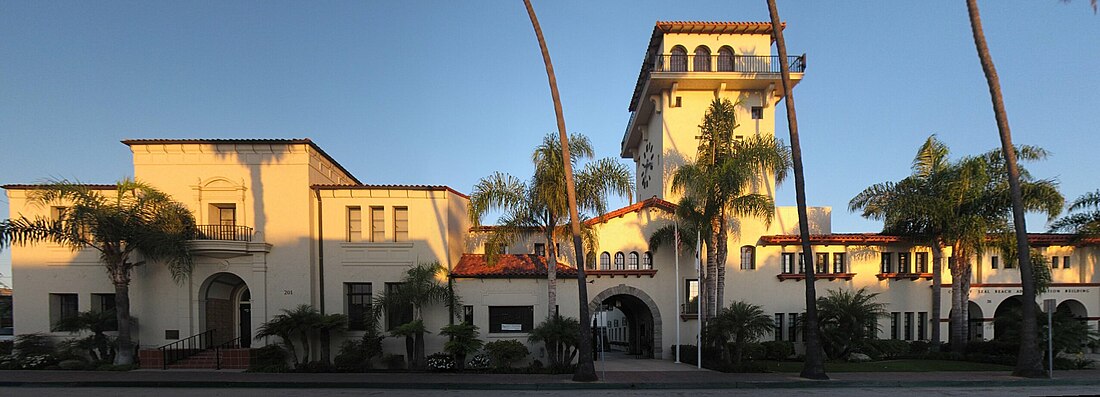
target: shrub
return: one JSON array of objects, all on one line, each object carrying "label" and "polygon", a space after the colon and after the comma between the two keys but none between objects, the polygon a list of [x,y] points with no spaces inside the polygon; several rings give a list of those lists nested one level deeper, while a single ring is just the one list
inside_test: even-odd
[{"label": "shrub", "polygon": [[917,340],[919,341],[914,341],[909,344],[909,354],[915,357],[922,357],[930,352],[931,348],[931,344],[929,341]]},{"label": "shrub", "polygon": [[287,352],[280,345],[269,345],[253,350],[248,372],[271,372],[280,373],[289,371],[289,367],[287,363]]},{"label": "shrub", "polygon": [[405,357],[402,355],[396,355],[388,354],[383,356],[383,363],[387,369],[405,369]]},{"label": "shrub", "polygon": [[472,358],[467,365],[467,368],[472,369],[478,370],[485,369],[489,368],[491,363],[489,356],[486,354],[476,354]]},{"label": "shrub", "polygon": [[436,353],[426,357],[428,369],[435,371],[450,371],[456,369],[456,363],[454,358],[452,355],[445,353]]},{"label": "shrub", "polygon": [[[760,343],[749,343],[744,346],[743,355],[743,360],[759,360],[764,358],[766,354],[766,348]],[[734,349],[731,345],[730,350]]]},{"label": "shrub", "polygon": [[682,363],[693,364],[698,364],[697,355],[698,351],[696,345],[673,345],[671,351],[675,360],[676,349],[679,348],[680,350],[680,360]]},{"label": "shrub", "polygon": [[1078,354],[1071,357],[1059,356],[1054,358],[1054,368],[1057,370],[1077,370],[1090,369],[1094,367],[1097,361],[1091,359],[1085,358],[1082,354]]},{"label": "shrub", "polygon": [[0,341],[0,356],[4,356],[12,354],[14,344],[14,340],[7,340],[5,341]]},{"label": "shrub", "polygon": [[863,341],[861,351],[876,360],[894,359],[909,353],[910,349],[908,341],[888,339],[873,339]]},{"label": "shrub", "polygon": [[1018,353],[1020,344],[1016,343],[995,340],[989,341],[971,341],[966,345],[965,354],[981,354],[993,356],[1010,356],[1015,357]]},{"label": "shrub", "polygon": [[368,332],[360,340],[347,340],[342,344],[338,353],[334,358],[334,364],[337,369],[342,371],[361,372],[373,368],[372,361],[375,357],[381,356],[383,352],[381,342],[383,338],[380,334]]},{"label": "shrub", "polygon": [[531,331],[528,341],[536,343],[541,342],[544,346],[552,369],[557,372],[566,371],[571,365],[578,352],[577,348],[580,323],[575,318],[556,315],[542,322]]},{"label": "shrub", "polygon": [[770,341],[762,343],[765,350],[764,357],[770,360],[781,361],[788,358],[794,354],[794,347],[792,342],[788,341]]},{"label": "shrub", "polygon": [[529,354],[528,348],[522,343],[517,340],[501,340],[492,342],[485,343],[485,349],[493,364],[497,368],[510,368],[517,362],[526,358]]},{"label": "shrub", "polygon": [[449,338],[449,341],[444,344],[444,351],[452,356],[452,362],[455,368],[460,371],[464,369],[467,356],[480,350],[483,345],[483,341],[477,338],[478,334],[478,327],[474,325],[465,323],[447,325],[442,328],[440,334]]}]

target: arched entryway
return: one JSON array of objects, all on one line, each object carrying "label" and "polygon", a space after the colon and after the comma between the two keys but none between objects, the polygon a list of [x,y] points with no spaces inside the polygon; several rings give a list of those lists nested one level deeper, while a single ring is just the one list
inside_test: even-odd
[{"label": "arched entryway", "polygon": [[251,295],[247,284],[238,276],[231,273],[218,273],[206,278],[199,292],[202,314],[201,331],[215,330],[214,340],[218,343],[223,343],[239,338],[239,344],[243,347],[248,347],[252,338],[251,331]]},{"label": "arched entryway", "polygon": [[1057,304],[1056,312],[1065,312],[1071,314],[1073,318],[1083,322],[1087,322],[1088,315],[1086,307],[1079,301],[1072,299],[1067,299]]},{"label": "arched entryway", "polygon": [[983,313],[979,305],[972,301],[968,301],[968,340],[972,341],[977,340],[984,340],[984,318]]},{"label": "arched entryway", "polygon": [[[601,332],[605,339],[616,341],[618,350],[624,350],[627,354],[640,358],[660,358],[662,354],[662,325],[659,311],[656,304],[645,292],[629,286],[621,285],[600,292],[590,303],[589,308],[597,325],[596,332]],[[611,350],[610,342],[603,347]],[[614,333],[614,338],[608,338]]]}]

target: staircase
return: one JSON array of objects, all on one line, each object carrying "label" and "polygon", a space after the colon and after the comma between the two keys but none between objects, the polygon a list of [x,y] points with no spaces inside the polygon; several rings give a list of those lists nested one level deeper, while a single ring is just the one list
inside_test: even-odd
[{"label": "staircase", "polygon": [[171,364],[167,365],[167,369],[247,369],[249,365],[250,348],[235,348],[233,349],[218,349],[206,350]]},{"label": "staircase", "polygon": [[154,350],[143,350],[139,352],[139,356],[142,368],[181,369],[248,369],[252,349],[242,346],[239,337],[220,344],[214,344],[216,330],[212,329],[204,332],[158,348]]}]

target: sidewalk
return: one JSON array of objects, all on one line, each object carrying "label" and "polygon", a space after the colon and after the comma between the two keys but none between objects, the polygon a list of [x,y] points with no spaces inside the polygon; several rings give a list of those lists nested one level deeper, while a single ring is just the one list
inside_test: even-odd
[{"label": "sidewalk", "polygon": [[798,378],[796,374],[783,373],[727,374],[709,371],[659,372],[611,371],[599,374],[602,378],[599,382],[579,383],[570,381],[572,375],[407,373],[323,374],[272,374],[217,371],[180,371],[141,370],[128,372],[58,371],[0,371],[0,387],[170,387],[193,388],[361,388],[386,389],[542,390],[591,389],[693,389],[816,388],[857,387],[865,388],[930,387],[1013,387],[1055,385],[1082,386],[1100,385],[1100,371],[1093,370],[1056,372],[1055,379],[1026,379],[1012,377],[1002,372],[976,372],[832,373],[830,381],[811,381]]}]

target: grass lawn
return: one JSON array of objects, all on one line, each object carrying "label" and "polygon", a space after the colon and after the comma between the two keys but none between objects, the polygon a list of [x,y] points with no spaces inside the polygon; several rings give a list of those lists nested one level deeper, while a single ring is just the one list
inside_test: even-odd
[{"label": "grass lawn", "polygon": [[[825,366],[826,372],[920,372],[943,371],[1012,371],[1014,367],[994,364],[946,360],[925,360],[904,359],[900,360],[892,360],[860,363],[840,362],[826,362]],[[790,362],[760,361],[767,369],[776,372],[801,372],[803,362]]]}]

